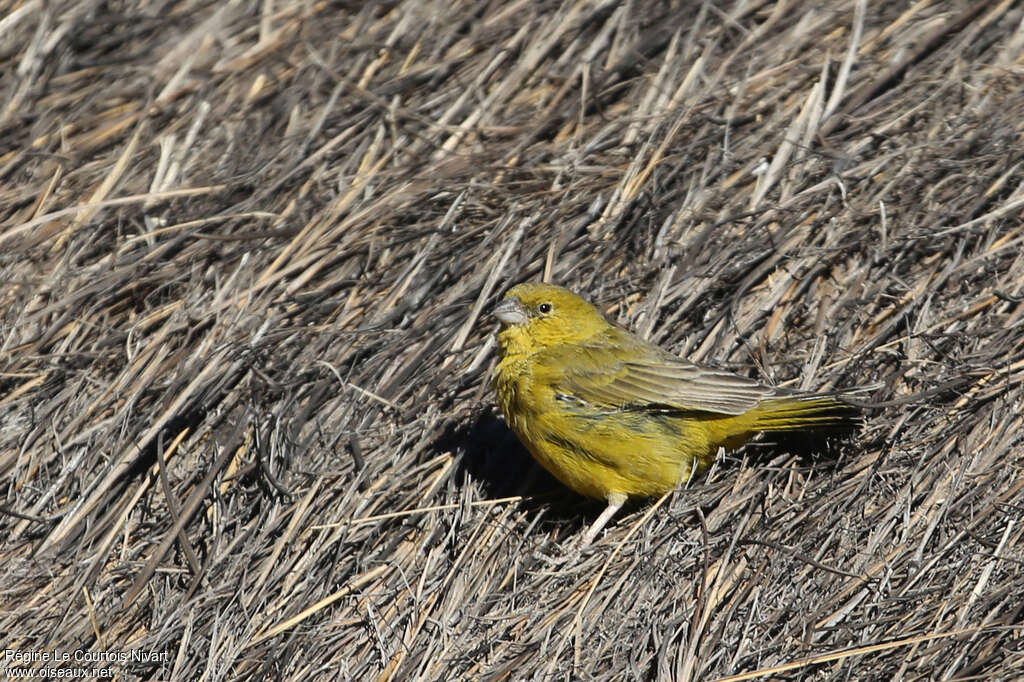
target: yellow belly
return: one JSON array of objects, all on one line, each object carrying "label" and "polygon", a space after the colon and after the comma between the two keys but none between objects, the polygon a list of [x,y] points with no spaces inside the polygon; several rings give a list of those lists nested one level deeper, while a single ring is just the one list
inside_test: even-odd
[{"label": "yellow belly", "polygon": [[514,408],[505,412],[507,421],[522,442],[541,465],[565,485],[582,495],[603,499],[613,492],[645,497],[658,495],[673,488],[681,481],[704,468],[714,455],[707,432],[700,424],[681,419],[628,411],[586,415],[555,409],[529,412]]}]

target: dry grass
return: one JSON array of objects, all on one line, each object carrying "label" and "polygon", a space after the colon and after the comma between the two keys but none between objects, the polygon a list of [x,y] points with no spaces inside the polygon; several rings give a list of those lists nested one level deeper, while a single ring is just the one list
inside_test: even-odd
[{"label": "dry grass", "polygon": [[[0,266],[2,273],[0,481],[0,631],[12,651],[156,651],[167,661],[114,663],[116,679],[596,679],[1017,679],[1024,676],[1024,436],[1024,10],[1015,2],[679,2],[228,2],[24,2],[7,3],[0,19]],[[577,563],[550,564],[601,507],[576,499],[539,472],[496,416],[487,379],[495,358],[488,309],[509,283],[545,277],[584,292],[618,321],[677,352],[781,384],[817,389],[867,387],[870,400],[895,402],[872,412],[861,435],[828,457],[748,447],[665,501],[633,505]]]}]

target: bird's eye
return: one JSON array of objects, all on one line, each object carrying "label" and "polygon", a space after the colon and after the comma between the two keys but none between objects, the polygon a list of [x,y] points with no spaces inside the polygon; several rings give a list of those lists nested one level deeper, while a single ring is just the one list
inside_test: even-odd
[{"label": "bird's eye", "polygon": [[550,313],[553,308],[552,304],[546,302],[540,303],[537,307],[538,312],[545,315]]}]

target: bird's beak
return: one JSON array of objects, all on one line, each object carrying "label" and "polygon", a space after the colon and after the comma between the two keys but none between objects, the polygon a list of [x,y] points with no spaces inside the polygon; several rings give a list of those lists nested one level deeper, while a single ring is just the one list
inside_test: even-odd
[{"label": "bird's beak", "polygon": [[517,297],[511,297],[503,300],[493,309],[492,314],[505,326],[523,324],[528,321],[528,315],[526,309]]}]

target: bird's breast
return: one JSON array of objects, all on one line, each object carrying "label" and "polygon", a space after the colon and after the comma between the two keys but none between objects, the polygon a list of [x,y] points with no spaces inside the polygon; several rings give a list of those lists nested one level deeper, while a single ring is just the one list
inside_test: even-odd
[{"label": "bird's breast", "polygon": [[524,428],[534,409],[528,397],[532,386],[528,361],[524,358],[513,356],[504,356],[496,368],[493,384],[498,398],[499,405],[510,427],[518,434]]}]

